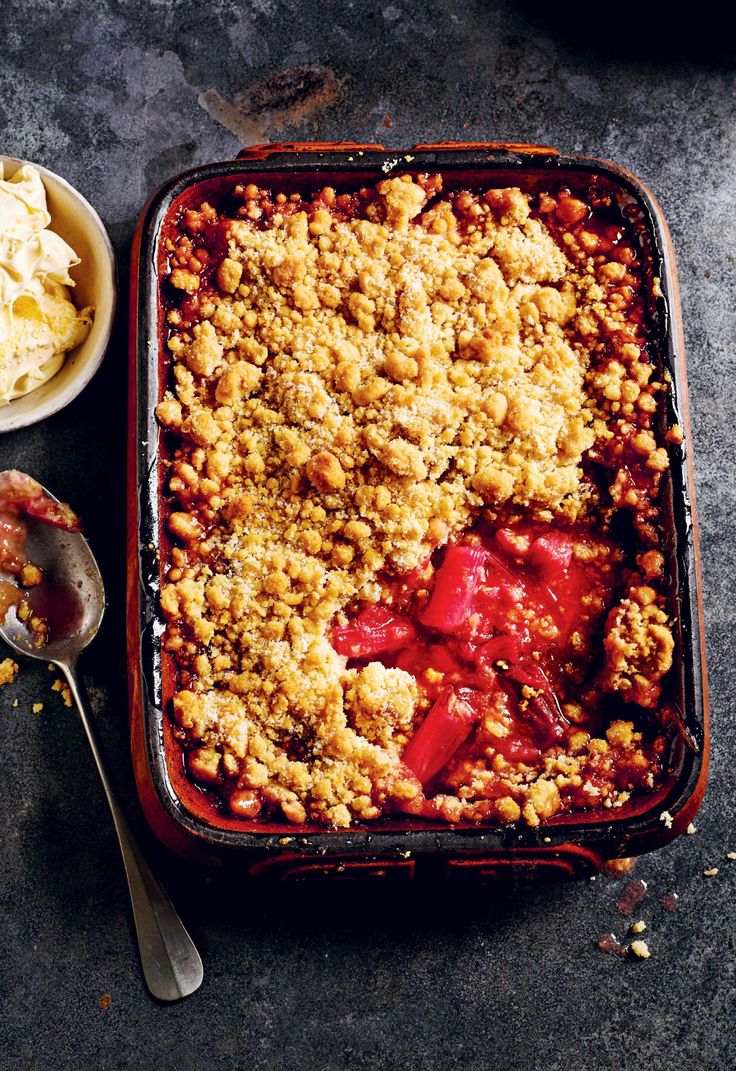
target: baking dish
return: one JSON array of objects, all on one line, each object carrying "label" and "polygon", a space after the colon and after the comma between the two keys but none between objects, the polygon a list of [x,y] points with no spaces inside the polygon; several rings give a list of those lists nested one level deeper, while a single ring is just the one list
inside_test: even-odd
[{"label": "baking dish", "polygon": [[[378,146],[317,146],[275,146],[246,150],[239,161],[207,165],[173,179],[152,200],[140,218],[133,249],[129,477],[130,481],[128,626],[133,751],[138,788],[149,820],[163,841],[180,850],[241,860],[250,870],[298,877],[328,874],[413,876],[424,872],[459,877],[508,873],[551,876],[593,873],[605,859],[652,849],[682,832],[694,815],[706,787],[708,738],[707,695],[700,597],[699,564],[687,417],[687,395],[677,283],[670,240],[662,214],[649,192],[625,170],[599,160],[559,155],[549,148],[532,146],[470,145],[418,146],[407,152],[387,153]],[[159,649],[163,625],[158,605],[161,571],[158,549],[167,543],[160,510],[159,432],[152,413],[165,383],[162,310],[159,306],[159,272],[165,259],[160,237],[168,219],[183,207],[217,195],[235,180],[276,186],[287,193],[329,183],[341,190],[375,181],[394,171],[440,171],[448,182],[471,186],[519,184],[530,191],[551,180],[574,183],[594,174],[615,185],[619,198],[638,206],[659,358],[672,383],[665,421],[685,424],[685,446],[671,450],[671,475],[665,490],[665,514],[669,516],[670,574],[673,578],[672,605],[679,604],[675,698],[683,725],[672,755],[670,776],[662,790],[621,809],[616,818],[600,810],[558,818],[535,829],[464,827],[406,819],[387,819],[374,826],[343,831],[275,824],[260,827],[220,813],[209,798],[189,781],[164,708],[172,690],[173,667]]]}]

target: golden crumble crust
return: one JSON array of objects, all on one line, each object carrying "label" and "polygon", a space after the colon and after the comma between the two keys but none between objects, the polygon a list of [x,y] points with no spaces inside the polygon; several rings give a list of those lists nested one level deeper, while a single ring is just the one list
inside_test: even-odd
[{"label": "golden crumble crust", "polygon": [[[651,383],[651,365],[624,332],[626,312],[614,298],[629,277],[624,263],[594,260],[590,234],[565,243],[518,188],[439,197],[440,181],[399,176],[381,182],[358,215],[337,211],[333,190],[295,208],[271,211],[265,226],[258,190],[246,198],[245,216],[218,222],[222,239],[211,276],[197,269],[208,253],[195,245],[185,267],[173,258],[168,280],[182,302],[169,313],[172,382],[155,413],[179,444],[168,467],[168,488],[177,502],[167,521],[175,542],[160,600],[168,625],[165,644],[181,668],[172,714],[187,744],[189,772],[203,783],[224,785],[234,813],[256,815],[255,793],[295,822],[314,821],[340,826],[377,817],[391,799],[413,800],[422,789],[400,760],[422,706],[412,675],[376,662],[350,670],[329,641],[331,623],[355,603],[377,603],[384,597],[383,578],[420,568],[434,550],[484,516],[513,512],[541,522],[584,523],[600,505],[597,488],[584,471],[587,456],[604,456],[623,429],[656,482],[667,461],[648,425],[660,384]],[[623,795],[606,754],[610,741],[581,732],[572,753],[553,748],[536,774],[496,756],[480,768],[453,771],[456,794],[438,800],[439,813],[448,820],[544,821],[562,809],[565,789],[583,786],[589,773],[600,773],[590,804],[621,805]],[[642,704],[642,679],[663,676],[674,645],[660,595],[644,606],[634,593],[613,610],[606,638],[606,687]],[[622,465],[612,478],[611,501],[641,505]],[[217,219],[213,207],[204,205],[184,218],[191,236]],[[635,765],[647,765],[640,736],[615,742]],[[482,793],[488,777],[503,777],[508,791],[489,806]],[[615,355],[590,362],[604,335],[616,338]],[[557,225],[578,211],[563,198],[555,202]],[[196,300],[196,318],[185,315],[190,300]],[[503,736],[502,719],[487,731]]]}]

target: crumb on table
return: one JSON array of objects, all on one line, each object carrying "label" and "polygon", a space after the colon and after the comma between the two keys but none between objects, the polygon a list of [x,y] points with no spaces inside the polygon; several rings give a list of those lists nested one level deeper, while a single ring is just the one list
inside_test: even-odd
[{"label": "crumb on table", "polygon": [[71,708],[73,704],[70,688],[66,682],[60,678],[57,678],[52,685],[52,691],[59,693],[66,707]]},{"label": "crumb on table", "polygon": [[642,940],[636,940],[631,943],[630,947],[631,951],[637,958],[644,959],[650,958],[651,954],[648,944]]},{"label": "crumb on table", "polygon": [[19,665],[9,657],[0,662],[0,686],[6,685],[12,683],[16,677],[19,671]]}]

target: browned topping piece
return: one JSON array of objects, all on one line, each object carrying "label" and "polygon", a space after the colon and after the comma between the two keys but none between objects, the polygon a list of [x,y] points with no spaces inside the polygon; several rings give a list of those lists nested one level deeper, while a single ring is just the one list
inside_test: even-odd
[{"label": "browned topping piece", "polygon": [[320,451],[311,458],[306,466],[307,475],[314,486],[319,490],[324,492],[339,491],[345,487],[346,481],[345,474],[337,458],[328,451]]},{"label": "browned topping piece", "polygon": [[19,665],[10,658],[6,658],[0,662],[0,686],[6,685],[12,683],[15,679],[19,671]]}]

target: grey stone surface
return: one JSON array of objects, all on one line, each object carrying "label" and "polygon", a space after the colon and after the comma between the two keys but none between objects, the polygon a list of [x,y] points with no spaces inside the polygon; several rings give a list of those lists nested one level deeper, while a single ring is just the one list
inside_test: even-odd
[{"label": "grey stone surface", "polygon": [[[197,995],[177,1006],[159,1006],[147,996],[138,974],[123,876],[110,821],[77,721],[50,690],[51,673],[29,666],[0,697],[2,862],[0,866],[0,1052],[8,1069],[367,1069],[452,1069],[721,1069],[733,1066],[734,960],[736,865],[724,858],[736,845],[733,633],[736,383],[736,270],[734,262],[736,142],[733,62],[702,4],[687,25],[669,11],[665,31],[643,12],[596,27],[583,7],[463,0],[151,2],[54,0],[5,3],[0,10],[0,152],[40,162],[65,176],[98,207],[118,250],[123,296],[133,221],[160,182],[187,166],[236,154],[238,129],[249,138],[360,139],[402,148],[420,140],[495,139],[538,142],[615,159],[651,184],[670,221],[679,258],[688,347],[703,549],[714,733],[712,778],[696,834],[636,864],[650,891],[640,911],[654,955],[644,963],[601,956],[593,942],[600,931],[626,932],[614,905],[623,882],[612,879],[511,893],[453,891],[442,887],[263,891],[193,869],[153,847],[155,858],[203,952],[207,978]],[[137,815],[127,743],[124,602],[125,300],[113,345],[95,382],[62,414],[0,440],[0,465],[24,467],[81,510],[109,587],[110,611],[83,669],[123,796]],[[327,106],[280,112],[278,100],[252,87],[277,73],[309,67]],[[665,913],[658,898],[673,889],[682,897],[678,913]]]}]

